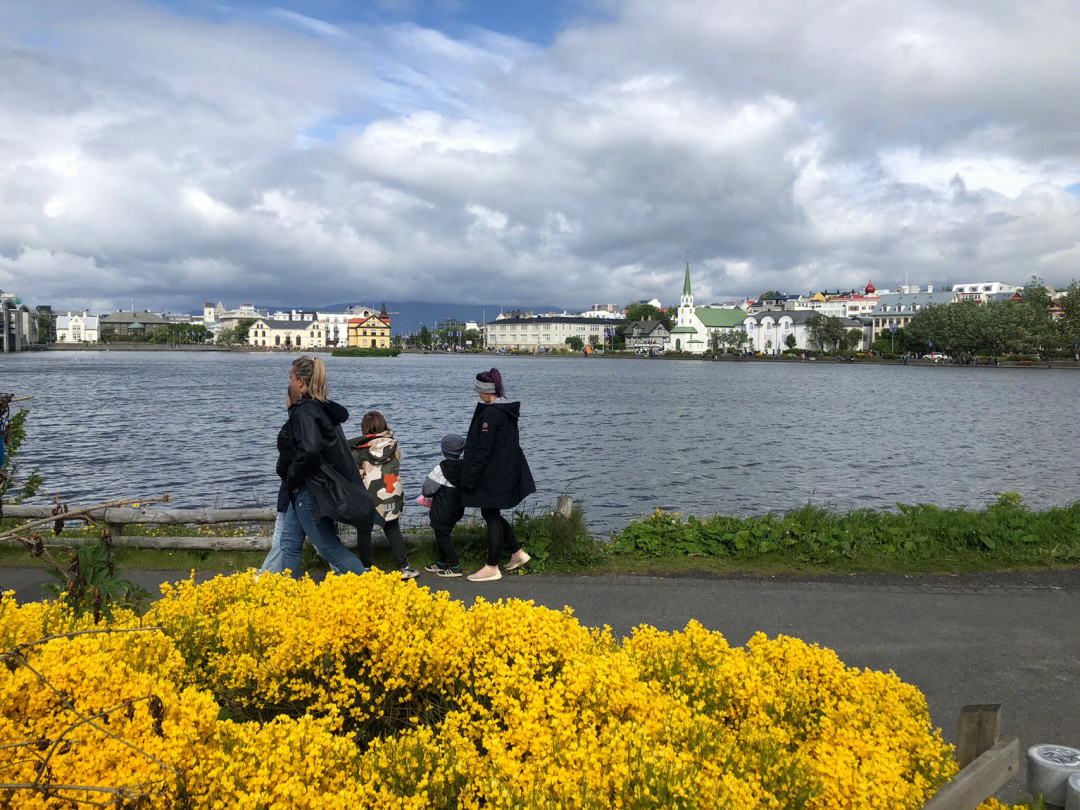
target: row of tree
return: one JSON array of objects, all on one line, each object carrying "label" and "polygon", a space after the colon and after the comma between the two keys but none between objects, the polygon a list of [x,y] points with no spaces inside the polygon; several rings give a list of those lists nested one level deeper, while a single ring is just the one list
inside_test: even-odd
[{"label": "row of tree", "polygon": [[1006,300],[982,304],[972,301],[929,307],[915,314],[909,324],[893,335],[882,335],[875,343],[874,349],[881,353],[915,353],[938,352],[961,359],[978,355],[993,358],[1012,355],[1037,356],[1043,358],[1058,356],[1080,357],[1080,284],[1073,282],[1059,301],[1062,312],[1058,318],[1053,317],[1053,304],[1042,281],[1033,278],[1023,289],[1019,300]]},{"label": "row of tree", "polygon": [[179,323],[168,323],[170,324],[149,326],[144,332],[130,332],[122,337],[118,335],[116,327],[111,325],[103,325],[100,331],[100,341],[104,343],[112,343],[122,340],[126,342],[141,342],[168,345],[190,345],[207,343],[211,337],[211,333],[203,324]]},{"label": "row of tree", "polygon": [[414,348],[434,348],[455,346],[463,348],[479,348],[482,344],[482,337],[479,330],[465,330],[458,328],[447,327],[442,329],[430,330],[426,325],[422,325],[418,333],[409,336],[405,341],[405,345]]}]

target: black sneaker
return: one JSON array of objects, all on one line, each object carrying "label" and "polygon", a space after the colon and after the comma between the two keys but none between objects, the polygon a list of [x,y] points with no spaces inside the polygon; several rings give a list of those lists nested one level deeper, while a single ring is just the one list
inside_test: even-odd
[{"label": "black sneaker", "polygon": [[412,568],[410,564],[407,563],[400,568],[402,580],[405,581],[415,578],[419,576],[419,572]]},{"label": "black sneaker", "polygon": [[429,573],[438,574],[442,570],[444,566],[437,562],[433,562],[424,567],[424,571]]},{"label": "black sneaker", "polygon": [[441,568],[437,573],[438,577],[449,578],[458,578],[462,576],[462,570],[460,565],[456,566],[446,566]]}]

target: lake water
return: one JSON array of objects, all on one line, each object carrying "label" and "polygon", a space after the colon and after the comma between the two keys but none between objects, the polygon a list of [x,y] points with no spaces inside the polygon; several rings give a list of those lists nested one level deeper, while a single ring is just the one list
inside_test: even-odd
[{"label": "lake water", "polygon": [[[522,400],[521,438],[539,489],[525,505],[547,509],[564,490],[586,505],[589,523],[601,531],[661,508],[701,515],[716,513],[758,514],[810,503],[854,507],[890,507],[899,501],[980,507],[992,501],[996,491],[1018,491],[1031,506],[1063,504],[1079,499],[1080,374],[1073,370],[937,368],[816,363],[754,363],[404,355],[395,359],[326,358],[332,396],[353,411],[346,434],[359,432],[359,417],[368,409],[381,410],[403,445],[402,473],[410,500],[437,459],[442,434],[466,431],[475,403],[472,375],[494,362],[501,368],[511,398]],[[177,352],[51,352],[0,356],[0,391],[33,395],[23,467],[39,466],[47,489],[75,502],[168,493],[179,506],[273,504],[276,493],[275,436],[285,416],[284,397],[290,355]],[[425,512],[407,501],[406,521],[423,521]]]}]

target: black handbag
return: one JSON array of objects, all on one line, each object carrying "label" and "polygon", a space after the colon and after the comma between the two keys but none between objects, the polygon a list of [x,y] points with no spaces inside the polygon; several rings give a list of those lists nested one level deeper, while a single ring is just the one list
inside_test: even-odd
[{"label": "black handbag", "polygon": [[[374,522],[375,505],[364,485],[358,470],[355,476],[346,476],[329,464],[324,458],[320,463],[319,470],[308,480],[309,488],[319,507],[320,513],[338,522],[356,525],[366,525]],[[352,458],[343,432],[339,424],[337,428],[339,446],[344,457],[351,463]]]}]

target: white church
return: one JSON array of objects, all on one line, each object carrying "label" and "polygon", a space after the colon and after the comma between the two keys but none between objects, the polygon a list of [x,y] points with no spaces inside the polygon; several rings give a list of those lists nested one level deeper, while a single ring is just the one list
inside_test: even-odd
[{"label": "white church", "polygon": [[709,350],[710,335],[717,332],[741,330],[747,313],[739,309],[725,309],[710,307],[695,307],[690,278],[689,262],[687,261],[685,270],[684,283],[676,320],[668,340],[667,351],[684,352],[703,354]]}]

